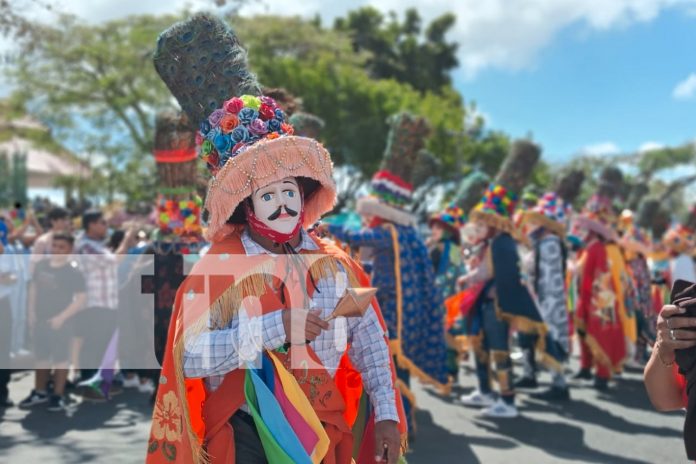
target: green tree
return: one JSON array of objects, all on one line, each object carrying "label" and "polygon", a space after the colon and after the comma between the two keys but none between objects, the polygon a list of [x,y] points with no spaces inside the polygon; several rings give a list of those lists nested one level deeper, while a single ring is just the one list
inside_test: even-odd
[{"label": "green tree", "polygon": [[[37,25],[17,40],[21,53],[9,73],[20,89],[19,97],[41,119],[50,125],[60,140],[68,141],[72,151],[95,154],[84,159],[92,162],[99,174],[90,179],[99,193],[109,199],[125,194],[131,203],[154,197],[154,173],[151,153],[154,133],[154,111],[171,103],[172,97],[153,69],[151,55],[160,32],[183,17],[183,15],[135,16],[94,25],[83,23],[73,16],[59,15],[50,25]],[[475,109],[473,105],[466,106],[462,96],[447,83],[445,67],[439,66],[433,75],[442,77],[443,84],[430,88],[417,86],[397,76],[378,78],[367,69],[374,52],[366,47],[356,50],[351,32],[342,28],[323,28],[319,21],[288,17],[264,16],[245,18],[230,14],[231,23],[249,51],[250,64],[264,86],[285,88],[302,99],[305,110],[325,119],[324,139],[337,164],[352,164],[368,177],[377,169],[386,144],[387,118],[398,111],[406,110],[427,117],[433,129],[425,145],[441,162],[443,179],[456,178],[472,164],[482,164],[488,172],[495,172],[507,149],[508,139],[503,133],[485,130],[482,119],[468,127],[466,121]],[[401,24],[395,19],[377,28],[385,31],[390,27],[399,38],[400,48],[394,49],[402,66],[408,40],[414,39],[414,68],[425,69],[423,47],[433,50],[441,45],[455,18],[435,20],[421,32],[421,19],[415,11],[409,11]],[[85,192],[93,189],[80,185]]]},{"label": "green tree", "polygon": [[58,14],[55,21],[48,25],[34,24],[32,29],[17,39],[20,53],[9,74],[29,108],[41,119],[55,129],[57,134],[70,142],[75,151],[101,154],[109,161],[100,166],[106,176],[100,192],[110,200],[118,193],[154,197],[153,164],[150,160],[154,134],[154,110],[170,103],[171,95],[153,69],[151,58],[159,32],[181,18],[173,15],[159,16],[136,16],[94,25],[83,23],[73,16]]},{"label": "green tree", "polygon": [[410,85],[421,92],[430,91],[437,91],[451,84],[450,72],[459,65],[456,54],[458,44],[446,41],[446,36],[456,22],[456,16],[449,12],[435,19],[423,29],[421,16],[415,8],[407,9],[402,23],[394,12],[389,13],[388,19],[376,8],[367,6],[348,13],[347,17],[335,19],[334,29],[349,33],[355,51],[366,51],[371,54],[367,64],[372,76],[376,78],[392,78]]},{"label": "green tree", "polygon": [[386,121],[389,116],[401,110],[407,110],[427,118],[432,127],[432,133],[427,142],[427,148],[443,162],[443,172],[451,173],[459,167],[459,138],[453,135],[464,131],[466,112],[462,97],[453,88],[445,87],[438,94],[432,91],[420,92],[408,84],[392,79],[376,79],[364,70],[370,55],[354,52],[349,35],[341,30],[325,30],[315,22],[293,18],[261,16],[253,18],[234,18],[232,24],[248,49],[251,68],[257,73],[261,83],[270,87],[280,86],[301,97],[305,110],[322,118],[327,123],[322,135],[336,162],[355,165],[368,176],[377,169],[385,147],[388,128]]}]

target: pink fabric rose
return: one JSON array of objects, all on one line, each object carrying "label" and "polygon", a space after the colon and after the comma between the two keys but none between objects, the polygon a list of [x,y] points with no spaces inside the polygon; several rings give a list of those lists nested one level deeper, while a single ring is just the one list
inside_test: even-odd
[{"label": "pink fabric rose", "polygon": [[240,110],[244,107],[244,103],[239,97],[234,97],[224,103],[223,107],[226,112],[233,114],[238,114]]}]

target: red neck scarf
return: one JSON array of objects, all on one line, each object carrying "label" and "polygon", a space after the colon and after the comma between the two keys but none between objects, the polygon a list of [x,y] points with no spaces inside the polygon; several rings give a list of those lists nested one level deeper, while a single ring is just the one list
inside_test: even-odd
[{"label": "red neck scarf", "polygon": [[281,244],[286,244],[287,243],[298,234],[304,222],[304,204],[302,204],[302,208],[299,215],[297,224],[291,232],[287,233],[283,233],[275,230],[269,227],[256,216],[249,202],[244,202],[246,215],[249,226],[254,232],[275,242]]}]

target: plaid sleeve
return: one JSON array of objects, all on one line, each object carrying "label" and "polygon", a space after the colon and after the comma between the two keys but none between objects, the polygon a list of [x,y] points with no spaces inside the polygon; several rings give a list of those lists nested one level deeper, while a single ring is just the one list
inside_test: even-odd
[{"label": "plaid sleeve", "polygon": [[233,318],[229,325],[223,329],[211,329],[196,336],[187,338],[185,342],[184,363],[184,373],[186,377],[195,378],[223,375],[240,367],[241,364],[254,362],[263,349],[272,350],[284,345],[286,336],[282,318],[282,311],[274,311],[259,317],[248,317],[245,311],[240,310]]},{"label": "plaid sleeve", "polygon": [[351,361],[362,375],[365,389],[370,397],[372,405],[375,411],[375,418],[377,422],[387,420],[399,421],[396,405],[388,347],[385,338],[385,333],[380,324],[373,307],[371,306],[362,318],[356,318],[354,323],[349,326],[349,337],[351,341],[351,346],[348,353]]}]

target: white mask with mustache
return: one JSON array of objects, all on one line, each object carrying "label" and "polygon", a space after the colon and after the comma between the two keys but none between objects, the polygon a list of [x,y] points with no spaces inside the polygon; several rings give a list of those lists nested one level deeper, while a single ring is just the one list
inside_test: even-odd
[{"label": "white mask with mustache", "polygon": [[268,185],[254,192],[251,198],[255,215],[264,225],[273,230],[283,234],[289,234],[294,230],[299,220],[303,202],[299,186],[296,179],[292,177],[289,177]]}]

